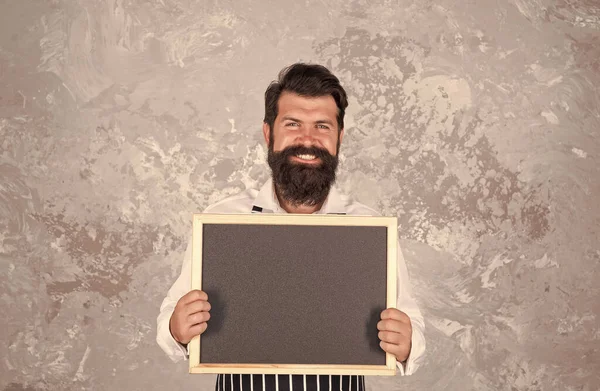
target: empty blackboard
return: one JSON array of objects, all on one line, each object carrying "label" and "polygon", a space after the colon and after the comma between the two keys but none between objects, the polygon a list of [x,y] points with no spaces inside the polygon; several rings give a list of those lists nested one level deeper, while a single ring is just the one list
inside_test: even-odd
[{"label": "empty blackboard", "polygon": [[394,375],[396,367],[395,357],[380,350],[376,326],[381,310],[396,305],[396,253],[397,239],[396,218],[360,216],[252,214],[237,215],[195,214],[193,227],[192,288],[207,291],[212,309],[207,331],[190,342],[190,373],[330,374]]}]

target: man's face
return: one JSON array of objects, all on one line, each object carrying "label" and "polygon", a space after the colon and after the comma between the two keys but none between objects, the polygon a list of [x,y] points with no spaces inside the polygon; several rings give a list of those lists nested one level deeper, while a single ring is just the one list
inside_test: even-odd
[{"label": "man's face", "polygon": [[268,124],[263,124],[263,133],[269,148],[268,162],[273,172],[273,177],[278,194],[289,202],[298,205],[316,205],[324,201],[335,178],[335,173],[338,162],[337,154],[343,135],[343,130],[338,132],[337,115],[338,110],[333,96],[311,97],[303,97],[293,93],[285,92],[280,95],[278,106],[278,114],[273,126],[272,137]]}]

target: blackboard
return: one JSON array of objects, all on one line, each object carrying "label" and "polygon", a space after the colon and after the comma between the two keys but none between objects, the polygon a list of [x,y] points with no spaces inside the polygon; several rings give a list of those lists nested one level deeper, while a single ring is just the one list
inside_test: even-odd
[{"label": "blackboard", "polygon": [[396,304],[396,254],[397,237],[396,218],[359,216],[249,214],[241,215],[223,215],[195,214],[193,223],[192,288],[207,291],[212,309],[206,332],[190,342],[190,373],[340,374],[393,375],[396,369],[395,358],[380,349],[376,326],[381,311]]}]

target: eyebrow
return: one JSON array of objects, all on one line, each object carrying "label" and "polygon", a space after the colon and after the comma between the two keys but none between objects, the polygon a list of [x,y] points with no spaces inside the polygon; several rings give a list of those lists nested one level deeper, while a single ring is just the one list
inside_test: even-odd
[{"label": "eyebrow", "polygon": [[293,117],[289,116],[285,116],[280,120],[284,121],[288,121],[287,120],[295,122],[302,122],[302,121]]},{"label": "eyebrow", "polygon": [[328,120],[317,120],[316,123],[319,124],[326,124],[332,126],[334,126],[334,123]]},{"label": "eyebrow", "polygon": [[[285,116],[280,120],[285,121],[289,120],[290,121],[302,123],[303,121],[300,120],[296,118],[289,116]],[[319,120],[315,121],[318,124],[327,124],[331,126],[334,126],[334,123],[332,121],[324,119]]]}]

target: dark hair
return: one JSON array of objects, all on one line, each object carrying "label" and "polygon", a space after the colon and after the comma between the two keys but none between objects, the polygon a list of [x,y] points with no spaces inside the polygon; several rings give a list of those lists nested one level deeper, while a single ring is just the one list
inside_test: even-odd
[{"label": "dark hair", "polygon": [[344,120],[345,110],[348,106],[347,95],[344,89],[340,84],[339,79],[329,71],[326,67],[314,64],[296,63],[280,71],[278,79],[270,84],[265,93],[265,111],[264,122],[269,125],[272,139],[273,126],[278,113],[278,101],[281,93],[286,91],[295,93],[301,96],[312,97],[318,97],[330,95],[334,98],[338,109],[337,117],[338,129],[340,133],[344,126]]}]

